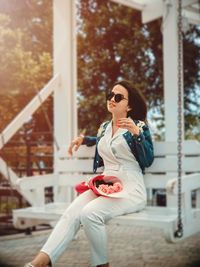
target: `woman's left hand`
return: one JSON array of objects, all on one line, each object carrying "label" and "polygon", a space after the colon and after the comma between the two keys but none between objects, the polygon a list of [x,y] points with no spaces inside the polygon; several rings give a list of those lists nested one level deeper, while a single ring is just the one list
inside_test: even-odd
[{"label": "woman's left hand", "polygon": [[120,128],[126,129],[130,132],[135,135],[139,135],[140,131],[140,128],[137,126],[136,125],[132,119],[128,118],[120,118],[117,122],[117,126]]}]

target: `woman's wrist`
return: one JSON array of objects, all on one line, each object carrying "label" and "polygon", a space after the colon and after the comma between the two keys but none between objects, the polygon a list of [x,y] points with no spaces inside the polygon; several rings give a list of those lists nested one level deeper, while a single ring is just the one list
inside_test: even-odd
[{"label": "woman's wrist", "polygon": [[82,143],[84,141],[85,135],[84,134],[80,134],[78,137],[82,139]]},{"label": "woman's wrist", "polygon": [[140,128],[139,127],[135,128],[134,126],[133,130],[131,130],[132,135],[134,135],[139,136],[140,132]]}]

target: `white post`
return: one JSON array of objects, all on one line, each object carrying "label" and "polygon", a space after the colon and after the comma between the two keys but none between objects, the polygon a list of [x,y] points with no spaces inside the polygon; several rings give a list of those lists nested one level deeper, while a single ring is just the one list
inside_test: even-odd
[{"label": "white post", "polygon": [[54,48],[54,75],[59,72],[61,77],[60,89],[55,91],[54,100],[54,130],[56,138],[60,146],[68,144],[72,138],[75,134],[77,127],[76,104],[76,54],[75,21],[75,0],[54,0],[54,28],[53,32]]},{"label": "white post", "polygon": [[[60,81],[60,88],[55,91],[54,98],[54,135],[58,143],[59,147],[66,146],[66,154],[67,152],[67,147],[70,142],[77,132],[77,117],[76,94],[76,42],[75,19],[75,0],[54,0],[53,11],[53,34],[54,56],[54,74],[59,73],[61,78]],[[55,172],[59,171],[57,167],[57,152],[55,147],[54,152],[54,168]]]},{"label": "white post", "polygon": [[[177,18],[177,0],[175,1],[166,1],[163,6],[163,45],[164,67],[164,94],[165,116],[165,130],[166,128],[165,137],[165,141],[177,141],[177,126],[178,112],[177,114],[178,108],[178,41]],[[184,139],[184,119],[182,113],[182,125],[183,141]]]}]

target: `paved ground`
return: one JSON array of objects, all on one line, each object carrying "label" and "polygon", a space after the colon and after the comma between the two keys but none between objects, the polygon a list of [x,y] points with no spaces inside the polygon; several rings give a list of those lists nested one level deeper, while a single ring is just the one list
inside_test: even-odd
[{"label": "paved ground", "polygon": [[[172,244],[166,243],[161,230],[139,227],[131,227],[108,225],[109,248],[111,267],[200,267],[200,233],[183,241],[180,243]],[[0,237],[0,258],[2,262],[0,266],[11,266],[22,267],[24,263],[30,261],[40,248],[47,238],[50,232],[49,231],[35,232],[30,236],[25,236],[24,234],[20,234],[10,237]],[[80,230],[76,240],[73,241],[68,249],[59,259],[55,267],[86,267],[90,266],[89,257],[89,250],[88,243],[83,230]]]}]

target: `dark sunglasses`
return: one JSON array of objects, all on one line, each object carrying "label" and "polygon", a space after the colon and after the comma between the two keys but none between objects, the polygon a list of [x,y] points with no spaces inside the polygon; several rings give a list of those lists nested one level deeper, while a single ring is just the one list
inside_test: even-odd
[{"label": "dark sunglasses", "polygon": [[123,96],[123,95],[118,93],[116,94],[113,92],[111,92],[107,94],[107,100],[111,101],[110,100],[114,97],[114,101],[117,103],[118,103],[123,100],[126,99],[124,100],[129,100],[127,99]]}]

